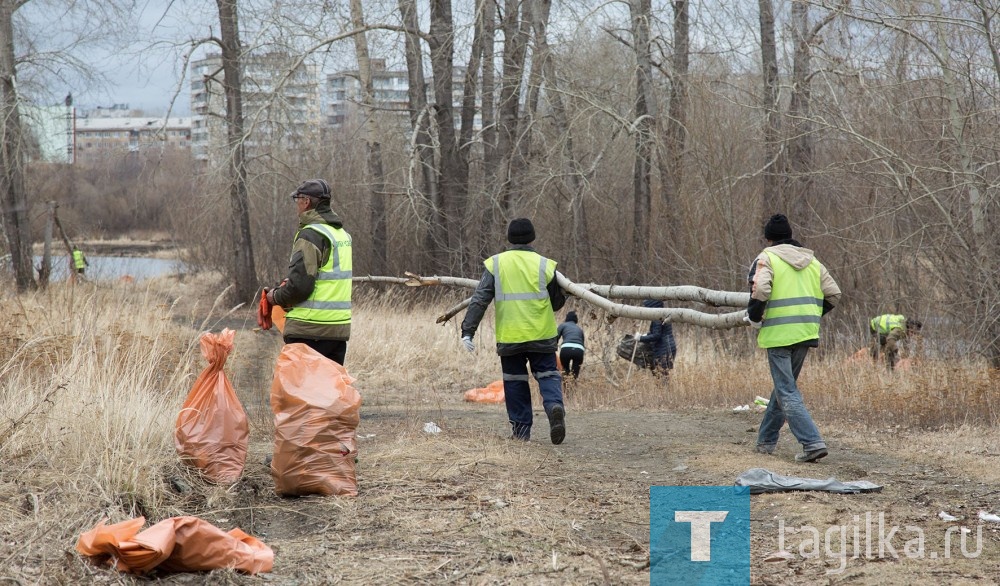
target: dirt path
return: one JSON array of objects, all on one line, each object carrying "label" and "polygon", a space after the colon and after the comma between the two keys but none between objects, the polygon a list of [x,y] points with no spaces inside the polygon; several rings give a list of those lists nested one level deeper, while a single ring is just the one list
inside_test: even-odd
[{"label": "dirt path", "polygon": [[[364,401],[359,429],[358,497],[282,499],[274,495],[269,470],[261,462],[270,451],[270,413],[262,393],[242,397],[253,419],[251,453],[244,480],[228,491],[238,496],[220,507],[209,492],[194,491],[188,510],[226,528],[239,526],[275,549],[275,570],[264,579],[270,583],[302,586],[316,584],[649,584],[649,487],[653,485],[731,486],[738,474],[756,466],[786,475],[847,481],[864,479],[885,486],[881,493],[854,496],[804,491],[751,497],[751,584],[1000,584],[1000,523],[979,523],[977,511],[1000,512],[999,477],[988,457],[1000,453],[1000,437],[991,430],[984,440],[975,429],[955,441],[976,446],[942,453],[950,434],[909,434],[830,424],[822,414],[816,415],[832,452],[819,464],[794,463],[796,447],[785,429],[776,456],[758,455],[751,450],[761,414],[723,410],[669,412],[569,410],[566,443],[552,447],[543,414],[537,411],[533,442],[510,442],[503,405],[465,404],[458,389],[419,397],[405,389],[367,388],[358,382]],[[258,339],[231,363],[236,389],[266,389],[276,352],[273,340]],[[167,583],[216,583],[214,576],[166,576]],[[257,583],[254,577],[228,575],[229,583]],[[961,526],[970,528],[964,552],[960,547]],[[443,429],[436,435],[422,431],[428,421]],[[961,519],[945,523],[937,516],[943,510]],[[789,555],[777,556],[780,540]],[[808,541],[814,529],[819,547]]]},{"label": "dirt path", "polygon": [[[530,444],[508,442],[502,406],[445,402],[429,408],[380,400],[379,391],[367,391],[360,436],[359,497],[355,499],[283,499],[273,496],[267,470],[257,463],[270,448],[265,437],[256,437],[246,480],[240,486],[243,506],[215,514],[261,537],[276,550],[276,566],[267,581],[279,584],[389,583],[478,584],[648,584],[648,493],[650,485],[731,485],[738,474],[750,468],[763,467],[782,474],[845,480],[865,479],[886,486],[882,494],[854,495],[803,492],[752,496],[751,563],[754,584],[927,584],[996,583],[1000,570],[997,529],[984,528],[980,556],[965,558],[958,548],[958,532],[951,535],[950,559],[944,559],[944,537],[950,524],[936,518],[941,509],[968,518],[962,523],[977,531],[976,510],[998,510],[995,487],[971,475],[959,479],[933,461],[897,458],[890,447],[895,439],[852,438],[838,428],[826,428],[833,452],[822,464],[804,465],[793,463],[793,447],[783,441],[776,456],[757,455],[750,448],[758,415],[695,411],[677,413],[570,412],[568,438],[562,446],[550,446],[543,420]],[[788,532],[788,528],[816,527],[821,541],[834,526],[831,555],[822,540],[815,558],[803,535]],[[926,535],[921,558],[904,553],[904,545],[917,534],[903,526],[917,527]],[[901,526],[879,557],[878,522],[880,512],[886,526]],[[783,524],[789,559],[764,561],[778,549],[779,529]],[[844,563],[835,553],[856,549],[861,555]],[[421,431],[425,422],[434,422],[444,430],[436,435]],[[866,513],[874,524],[866,542]],[[977,549],[970,537],[968,552]]]}]

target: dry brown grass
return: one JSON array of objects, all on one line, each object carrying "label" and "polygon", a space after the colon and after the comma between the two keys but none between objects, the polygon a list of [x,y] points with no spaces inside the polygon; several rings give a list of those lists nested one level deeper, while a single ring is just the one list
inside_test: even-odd
[{"label": "dry brown grass", "polygon": [[[275,333],[255,331],[251,310],[222,307],[217,281],[203,276],[150,286],[61,286],[8,300],[10,341],[0,356],[0,566],[24,583],[72,583],[98,572],[68,552],[79,534],[105,516],[115,522],[142,514],[153,520],[192,513],[225,527],[238,526],[281,544],[282,567],[302,584],[324,583],[316,577],[344,571],[334,559],[316,552],[354,550],[368,552],[371,564],[351,570],[354,583],[465,581],[464,576],[502,576],[501,581],[599,583],[607,581],[644,583],[645,492],[631,480],[608,478],[600,460],[562,462],[545,444],[508,444],[503,406],[472,406],[462,403],[462,392],[500,378],[499,361],[493,350],[492,311],[481,326],[473,355],[461,348],[457,318],[442,326],[433,320],[460,297],[444,295],[433,304],[410,305],[405,290],[367,296],[361,287],[347,363],[363,396],[359,499],[279,500],[260,460],[270,449],[271,420],[267,402],[270,374],[282,341]],[[822,350],[810,355],[800,381],[808,404],[824,424],[836,420],[843,429],[887,429],[910,438],[915,450],[940,454],[959,468],[1000,452],[994,439],[975,442],[977,426],[996,424],[996,375],[977,363],[923,360],[918,368],[892,373]],[[600,326],[584,321],[590,349],[580,381],[566,391],[569,411],[725,411],[769,393],[770,381],[763,352],[750,350],[745,330],[731,333],[743,357],[724,355],[717,344],[678,327],[680,354],[668,384],[612,355],[616,338],[643,326],[634,322]],[[196,350],[199,331],[225,326],[239,330],[226,370],[251,416],[251,453],[243,481],[232,487],[211,486],[177,462],[171,437],[178,408],[204,362]],[[428,412],[450,433],[434,436],[420,431]],[[958,449],[938,429],[955,429],[970,441]],[[584,539],[583,527],[600,529],[600,540]],[[313,560],[318,575],[294,569]],[[570,517],[555,521],[545,511],[551,507]],[[477,557],[484,548],[496,556]],[[177,492],[178,481],[192,490]],[[243,580],[225,572],[224,580]]]}]

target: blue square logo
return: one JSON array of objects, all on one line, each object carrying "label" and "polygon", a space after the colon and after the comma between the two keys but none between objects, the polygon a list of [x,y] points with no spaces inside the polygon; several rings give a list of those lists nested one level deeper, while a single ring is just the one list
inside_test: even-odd
[{"label": "blue square logo", "polygon": [[750,495],[748,487],[723,486],[650,486],[650,586],[682,586],[694,585],[717,586],[745,586],[750,584]]}]

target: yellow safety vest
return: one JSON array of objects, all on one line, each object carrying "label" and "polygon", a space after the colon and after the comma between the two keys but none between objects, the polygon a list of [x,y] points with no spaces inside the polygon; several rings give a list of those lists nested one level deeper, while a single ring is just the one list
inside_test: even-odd
[{"label": "yellow safety vest", "polygon": [[314,288],[309,298],[293,307],[287,312],[287,318],[303,322],[325,324],[348,324],[351,320],[352,268],[352,238],[345,230],[325,224],[309,224],[302,229],[311,229],[323,235],[330,241],[331,249],[328,259],[318,271]]},{"label": "yellow safety vest", "polygon": [[765,251],[769,258],[773,274],[771,298],[767,302],[761,329],[758,334],[758,346],[762,348],[782,347],[813,339],[818,339],[824,298],[821,286],[821,264],[814,258],[803,270],[797,270],[775,254]]},{"label": "yellow safety vest", "polygon": [[73,250],[72,255],[75,269],[83,269],[86,267],[86,263],[83,252],[79,250]]},{"label": "yellow safety vest", "polygon": [[532,251],[522,250],[511,250],[493,256],[483,262],[486,268],[494,277],[496,317],[495,322],[496,342],[507,344],[551,339],[557,336],[557,326],[546,286],[554,277],[557,263]]},{"label": "yellow safety vest", "polygon": [[896,314],[884,314],[874,318],[870,322],[871,329],[877,333],[882,335],[886,335],[894,328],[905,329],[905,316]]}]

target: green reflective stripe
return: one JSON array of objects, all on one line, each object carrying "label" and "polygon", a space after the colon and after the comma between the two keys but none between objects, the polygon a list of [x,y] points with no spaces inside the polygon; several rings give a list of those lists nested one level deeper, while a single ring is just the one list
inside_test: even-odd
[{"label": "green reflective stripe", "polygon": [[528,374],[522,375],[508,374],[504,373],[501,380],[507,381],[518,382],[522,381],[527,383],[530,379]]},{"label": "green reflective stripe", "polygon": [[538,379],[553,377],[560,377],[560,373],[557,371],[546,371],[542,372],[535,373],[535,378]]},{"label": "green reflective stripe", "polygon": [[336,228],[326,224],[310,224],[299,229],[310,229],[323,235],[330,243],[331,251],[326,262],[318,269],[314,288],[309,298],[290,309],[287,318],[304,322],[323,324],[346,324],[351,322],[352,266],[352,240],[349,234],[341,228]]},{"label": "green reflective stripe", "polygon": [[823,303],[823,298],[805,297],[797,297],[795,298],[782,299],[773,301],[768,301],[768,308],[790,307],[789,306],[814,304],[822,307]]},{"label": "green reflective stripe", "polygon": [[823,309],[823,294],[820,281],[822,266],[815,258],[805,267],[797,269],[772,252],[765,250],[773,271],[772,289],[770,298],[765,307],[762,326],[757,336],[758,346],[765,348],[784,347],[819,338],[820,322]]}]

